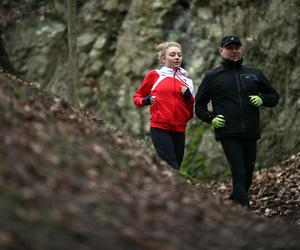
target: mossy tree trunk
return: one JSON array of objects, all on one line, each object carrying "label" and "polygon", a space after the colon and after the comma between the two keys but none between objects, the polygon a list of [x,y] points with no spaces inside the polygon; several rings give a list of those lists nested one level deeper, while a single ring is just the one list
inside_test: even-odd
[{"label": "mossy tree trunk", "polygon": [[0,67],[9,72],[10,73],[15,74],[16,72],[14,67],[10,60],[5,48],[5,45],[3,39],[2,40],[1,29],[0,32]]},{"label": "mossy tree trunk", "polygon": [[68,70],[69,79],[68,88],[68,93],[69,101],[71,101],[76,104],[78,100],[77,91],[78,70],[77,63],[77,41],[76,20],[76,0],[68,0],[68,47],[69,51]]}]

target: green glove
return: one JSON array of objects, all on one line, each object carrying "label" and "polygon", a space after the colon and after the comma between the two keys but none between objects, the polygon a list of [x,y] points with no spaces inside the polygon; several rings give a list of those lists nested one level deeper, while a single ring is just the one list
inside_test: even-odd
[{"label": "green glove", "polygon": [[217,128],[221,128],[225,126],[225,120],[223,115],[217,115],[216,117],[212,119],[212,122],[211,122],[214,127]]},{"label": "green glove", "polygon": [[263,103],[262,98],[257,95],[251,95],[249,96],[250,98],[250,103],[255,106],[258,107],[262,105]]}]

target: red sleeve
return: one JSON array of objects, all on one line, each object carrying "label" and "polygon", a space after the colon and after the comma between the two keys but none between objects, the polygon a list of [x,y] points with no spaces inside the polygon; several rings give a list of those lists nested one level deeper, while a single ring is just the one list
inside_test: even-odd
[{"label": "red sleeve", "polygon": [[190,116],[191,114],[190,119],[194,118],[193,117],[194,113],[194,104],[195,100],[194,96],[191,96],[188,101],[188,104],[187,102],[190,112]]},{"label": "red sleeve", "polygon": [[150,95],[151,89],[154,84],[159,77],[158,73],[154,70],[150,70],[152,71],[148,72],[143,81],[141,85],[137,90],[133,97],[133,100],[134,104],[140,107],[142,107],[143,106],[142,99]]}]

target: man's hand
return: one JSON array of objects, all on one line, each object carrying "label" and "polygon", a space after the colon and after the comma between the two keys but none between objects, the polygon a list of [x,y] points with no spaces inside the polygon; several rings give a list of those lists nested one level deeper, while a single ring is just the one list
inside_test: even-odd
[{"label": "man's hand", "polygon": [[216,117],[212,119],[212,122],[211,122],[214,127],[218,129],[219,128],[221,128],[225,126],[225,120],[223,115],[217,115]]},{"label": "man's hand", "polygon": [[258,107],[262,105],[263,104],[263,100],[257,95],[251,95],[249,96],[250,98],[250,103],[255,106]]}]

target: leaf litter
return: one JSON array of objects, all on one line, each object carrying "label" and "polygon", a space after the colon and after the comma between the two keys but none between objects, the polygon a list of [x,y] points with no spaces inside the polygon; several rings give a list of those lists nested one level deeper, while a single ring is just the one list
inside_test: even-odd
[{"label": "leaf litter", "polygon": [[107,250],[114,249],[158,249],[162,250],[187,249],[298,249],[300,244],[299,211],[299,153],[276,166],[256,172],[251,193],[252,207],[248,210],[231,203],[227,198],[230,191],[230,183],[217,181],[207,184],[197,183],[187,179],[171,169],[143,148],[142,144],[131,139],[118,130],[106,129],[105,122],[89,111],[72,105],[55,95],[42,91],[31,84],[1,72],[0,85],[0,229],[0,249],[103,249]]}]

